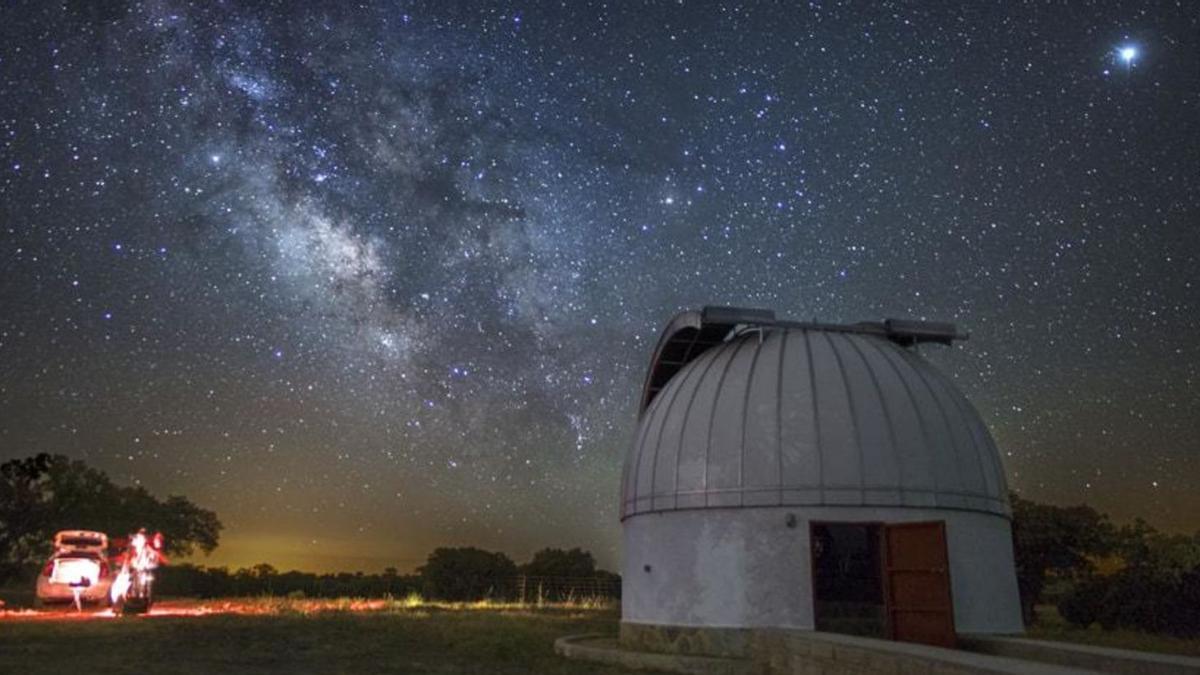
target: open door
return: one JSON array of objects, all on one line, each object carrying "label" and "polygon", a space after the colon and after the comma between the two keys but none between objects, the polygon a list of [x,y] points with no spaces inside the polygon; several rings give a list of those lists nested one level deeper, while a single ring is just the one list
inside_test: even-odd
[{"label": "open door", "polygon": [[891,639],[953,648],[956,641],[944,521],[890,524],[884,526],[887,623],[888,635]]},{"label": "open door", "polygon": [[812,580],[815,627],[820,631],[880,638],[886,637],[886,622],[882,556],[883,552],[882,525],[878,523],[814,522],[809,525],[812,556]]}]

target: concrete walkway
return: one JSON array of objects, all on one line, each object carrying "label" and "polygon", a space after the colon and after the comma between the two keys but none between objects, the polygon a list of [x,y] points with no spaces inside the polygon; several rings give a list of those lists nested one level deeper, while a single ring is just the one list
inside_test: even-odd
[{"label": "concrete walkway", "polygon": [[555,652],[565,657],[637,670],[650,670],[691,675],[734,675],[802,673],[806,675],[830,675],[876,673],[917,673],[936,672],[942,675],[1095,675],[1102,671],[1053,664],[1032,660],[851,636],[805,631],[764,631],[757,636],[749,659],[638,651],[623,648],[614,637],[592,634],[564,637],[555,642]]},{"label": "concrete walkway", "polygon": [[1011,637],[963,636],[961,642],[964,648],[985,654],[1093,669],[1100,672],[1121,675],[1200,675],[1200,658],[1041,640]]}]

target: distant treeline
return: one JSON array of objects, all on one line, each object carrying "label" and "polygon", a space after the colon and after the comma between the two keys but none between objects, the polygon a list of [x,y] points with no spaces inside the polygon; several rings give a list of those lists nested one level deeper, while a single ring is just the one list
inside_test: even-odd
[{"label": "distant treeline", "polygon": [[620,597],[620,576],[596,568],[592,554],[577,548],[568,550],[548,548],[537,552],[529,562],[519,566],[504,553],[468,548],[439,548],[431,553],[426,563],[413,574],[401,574],[393,567],[378,574],[346,573],[317,574],[297,571],[280,572],[267,563],[231,571],[223,567],[210,567],[188,564],[174,565],[160,569],[157,590],[160,595],[208,598],[269,595],[330,598],[335,597],[402,597],[416,593],[427,599],[453,601],[495,600],[532,602],[543,601],[552,602]]}]

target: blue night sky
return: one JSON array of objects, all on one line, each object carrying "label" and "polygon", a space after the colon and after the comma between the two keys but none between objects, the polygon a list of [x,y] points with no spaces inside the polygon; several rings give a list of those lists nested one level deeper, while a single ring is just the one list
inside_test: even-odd
[{"label": "blue night sky", "polygon": [[304,569],[412,569],[437,545],[476,545],[523,558],[540,546],[587,547],[610,569],[619,557],[618,486],[642,378],[659,330],[674,312],[710,303],[770,307],[786,318],[853,321],[896,316],[957,322],[972,338],[952,349],[923,348],[973,399],[1001,446],[1012,487],[1028,498],[1064,504],[1086,501],[1120,521],[1139,516],[1168,531],[1200,529],[1200,281],[1200,12],[1193,3],[686,3],[391,4],[160,2],[7,3],[0,11],[0,461],[44,451],[66,454],[161,495],[177,492],[218,513],[227,530],[210,564],[267,563]]}]

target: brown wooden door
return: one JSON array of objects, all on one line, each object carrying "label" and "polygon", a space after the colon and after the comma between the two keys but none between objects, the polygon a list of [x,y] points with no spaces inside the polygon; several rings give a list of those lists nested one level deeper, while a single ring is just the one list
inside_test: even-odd
[{"label": "brown wooden door", "polygon": [[891,639],[947,647],[955,647],[955,635],[944,521],[885,525],[884,531],[886,586],[886,595],[888,635]]}]

